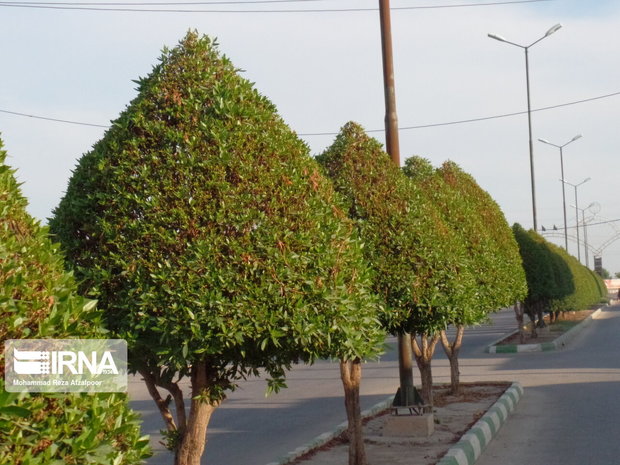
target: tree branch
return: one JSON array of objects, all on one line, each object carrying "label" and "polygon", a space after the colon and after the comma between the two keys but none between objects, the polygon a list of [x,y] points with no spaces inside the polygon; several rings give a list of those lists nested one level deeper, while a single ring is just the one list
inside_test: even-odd
[{"label": "tree branch", "polygon": [[168,431],[177,431],[177,426],[171,412],[168,406],[168,402],[162,398],[156,386],[155,377],[146,369],[139,369],[138,371],[142,376],[148,389],[149,393],[155,402],[165,422]]}]

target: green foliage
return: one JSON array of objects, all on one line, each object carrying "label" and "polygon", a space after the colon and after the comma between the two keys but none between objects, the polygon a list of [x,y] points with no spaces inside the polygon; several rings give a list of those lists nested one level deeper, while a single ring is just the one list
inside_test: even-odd
[{"label": "green foliage", "polygon": [[571,256],[563,249],[547,241],[532,230],[526,231],[516,223],[513,227],[515,238],[518,242],[526,273],[529,291],[525,301],[526,307],[531,309],[539,307],[548,311],[561,311],[582,310],[598,302],[605,295],[604,284],[599,278],[595,277],[593,272],[581,264],[575,257]]},{"label": "green foliage", "polygon": [[593,277],[593,273],[579,262],[576,258],[570,255],[563,249],[553,244],[548,243],[549,247],[558,258],[563,261],[569,278],[573,285],[572,287],[564,288],[558,297],[552,301],[551,305],[553,310],[566,311],[586,309],[592,305],[599,302],[601,295],[598,281]]},{"label": "green foliage", "polygon": [[342,129],[332,146],[317,158],[339,191],[346,199],[349,216],[355,220],[365,245],[364,252],[374,271],[374,291],[385,298],[388,308],[383,318],[385,327],[393,333],[402,331],[431,334],[448,324],[457,305],[455,297],[463,283],[457,278],[463,251],[457,238],[444,222],[424,193],[394,165],[377,141],[367,136],[359,125],[349,122]]},{"label": "green foliage", "polygon": [[345,359],[364,358],[376,353],[382,337],[376,321],[377,301],[368,291],[368,272],[352,225],[340,208],[331,184],[320,173],[305,144],[283,122],[272,103],[255,90],[252,83],[244,79],[210,39],[190,32],[175,49],[165,51],[150,75],[138,81],[138,95],[93,149],[81,158],[49,226],[63,246],[87,295],[98,298],[112,332],[128,341],[130,368],[156,370],[164,366],[163,381],[171,381],[174,374],[187,375],[193,362],[206,361],[212,382],[206,397],[217,403],[237,380],[264,368],[274,380],[268,386],[278,389],[285,371],[294,360],[331,356]]},{"label": "green foliage", "polygon": [[[47,231],[26,213],[26,201],[21,194],[12,170],[5,163],[6,155],[0,143],[0,340],[32,338],[66,338],[70,337],[105,338],[107,333],[102,329],[100,313],[95,310],[94,302],[78,296],[72,275],[63,270],[64,265],[57,246],[51,243],[47,236]],[[28,465],[42,464],[136,464],[149,455],[147,438],[141,438],[138,416],[129,409],[126,396],[121,394],[49,394],[9,393],[4,390],[4,355],[0,353],[0,463]]]},{"label": "green foliage", "polygon": [[463,250],[459,259],[460,266],[455,277],[460,286],[454,288],[454,298],[458,306],[452,323],[467,325],[479,323],[485,319],[488,312],[507,306],[524,297],[526,292],[526,281],[517,245],[510,228],[497,204],[486,191],[480,188],[476,181],[453,162],[447,162],[435,170],[428,161],[419,157],[412,157],[406,160],[403,170],[432,202],[446,224],[452,231],[462,245]]},{"label": "green foliage", "polygon": [[524,300],[526,304],[537,302],[547,302],[558,294],[553,270],[553,266],[546,250],[543,246],[544,239],[532,231],[527,231],[518,224],[514,224],[513,229],[514,237],[518,244],[525,272],[528,288],[528,294]]}]

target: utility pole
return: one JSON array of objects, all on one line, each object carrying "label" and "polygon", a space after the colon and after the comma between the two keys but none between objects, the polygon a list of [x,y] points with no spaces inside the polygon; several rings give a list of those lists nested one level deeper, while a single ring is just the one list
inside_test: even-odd
[{"label": "utility pole", "polygon": [[[395,164],[400,168],[400,153],[398,131],[398,121],[396,109],[395,88],[392,45],[390,5],[389,0],[379,0],[384,84],[386,114],[385,115],[385,134],[387,151]],[[408,406],[415,403],[415,392],[413,382],[413,358],[410,334],[401,331],[398,335],[399,371],[400,385],[393,402],[394,406]]]},{"label": "utility pole", "polygon": [[396,165],[400,168],[400,154],[398,130],[398,121],[396,109],[394,70],[393,69],[393,55],[392,46],[390,5],[389,0],[379,0],[380,9],[381,34],[385,101],[386,115],[385,113],[386,145],[387,151]]}]

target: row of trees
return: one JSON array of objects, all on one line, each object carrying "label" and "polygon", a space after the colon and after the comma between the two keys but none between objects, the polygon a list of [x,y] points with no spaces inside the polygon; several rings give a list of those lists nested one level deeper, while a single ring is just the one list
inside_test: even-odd
[{"label": "row of trees", "polygon": [[[165,51],[150,75],[138,81],[138,94],[99,142],[81,158],[50,225],[80,283],[79,292],[98,301],[111,334],[128,341],[130,370],[141,375],[165,422],[168,444],[178,465],[198,464],[204,449],[209,418],[239,381],[263,371],[273,392],[285,386],[285,374],[294,362],[330,358],[339,359],[349,423],[350,464],[365,464],[358,403],[362,362],[380,354],[385,334],[411,334],[411,342],[422,376],[423,396],[432,403],[431,358],[440,339],[451,361],[453,389],[458,390],[458,355],[465,327],[483,321],[491,311],[526,298],[526,280],[516,239],[495,201],[453,162],[436,169],[418,156],[408,160],[404,169],[395,166],[379,144],[354,123],[345,124],[332,146],[314,160],[305,144],[285,125],[272,103],[258,93],[209,38],[190,32],[175,49]],[[191,400],[188,407],[178,381],[191,378]],[[449,341],[445,331],[452,324],[458,329],[455,341]]]},{"label": "row of trees", "polygon": [[[545,240],[542,236],[531,230],[527,231],[518,224],[514,224],[513,230],[514,235],[518,243],[526,275],[528,287],[528,293],[526,297],[515,309],[519,328],[523,328],[524,313],[528,315],[531,321],[532,336],[536,337],[536,328],[544,325],[543,315],[547,311],[551,316],[551,321],[556,320],[561,312],[585,309],[594,304],[606,299],[607,291],[605,284],[600,276],[580,263],[576,258],[570,255],[563,249]],[[524,337],[521,330],[521,340]]]},{"label": "row of trees", "polygon": [[[98,299],[113,333],[129,342],[130,369],[141,374],[166,423],[168,441],[178,464],[199,464],[210,416],[238,381],[263,369],[271,391],[284,386],[285,371],[295,362],[330,357],[340,360],[349,425],[350,463],[365,464],[359,409],[360,362],[378,355],[386,331],[395,334],[410,333],[422,374],[424,396],[432,400],[430,362],[434,346],[450,323],[460,327],[482,320],[488,311],[512,302],[525,294],[525,281],[514,240],[499,208],[475,182],[452,163],[437,170],[421,159],[410,163],[406,172],[393,165],[379,144],[354,123],[347,124],[327,151],[314,160],[305,144],[283,122],[272,103],[258,93],[217,50],[212,40],[190,32],[175,49],[166,50],[151,75],[139,81],[138,95],[102,139],[78,163],[67,190],[50,223],[52,233],[60,240],[86,295]],[[191,403],[187,412],[179,380],[187,375],[192,381]],[[447,344],[455,367],[461,335]],[[160,391],[167,390],[175,406],[175,416]]]},{"label": "row of trees", "polygon": [[[26,213],[26,201],[21,194],[13,172],[5,163],[6,155],[0,143],[0,342],[10,339],[65,338],[73,337],[90,338],[106,338],[107,334],[103,326],[101,312],[97,311],[94,301],[78,296],[73,276],[64,270],[64,264],[57,245],[52,244],[45,229]],[[4,368],[4,351],[0,351],[0,463],[39,465],[62,464],[128,465],[138,463],[149,454],[148,437],[140,437],[140,423],[136,414],[129,409],[126,394],[44,394],[14,393],[5,391]]]}]

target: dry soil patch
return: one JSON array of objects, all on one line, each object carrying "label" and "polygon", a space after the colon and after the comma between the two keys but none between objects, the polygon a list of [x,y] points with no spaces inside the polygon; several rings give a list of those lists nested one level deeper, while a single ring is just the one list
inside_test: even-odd
[{"label": "dry soil patch", "polygon": [[[434,400],[435,431],[430,437],[406,438],[384,436],[382,432],[384,424],[391,413],[385,412],[365,422],[365,443],[368,460],[368,465],[399,465],[403,464],[434,465],[487,410],[492,406],[512,383],[463,383],[461,395],[455,396],[450,395],[448,386],[434,386]],[[343,435],[292,463],[302,465],[342,465],[348,463],[348,443]]]},{"label": "dry soil patch", "polygon": [[[591,309],[587,310],[566,312],[562,313],[556,322],[549,323],[549,315],[546,315],[544,319],[547,326],[544,328],[537,328],[538,337],[535,338],[531,337],[531,332],[529,328],[524,331],[525,338],[523,344],[539,344],[553,341],[564,333],[578,324],[592,314],[595,310]],[[519,334],[515,333],[499,342],[495,345],[519,345]]]}]

